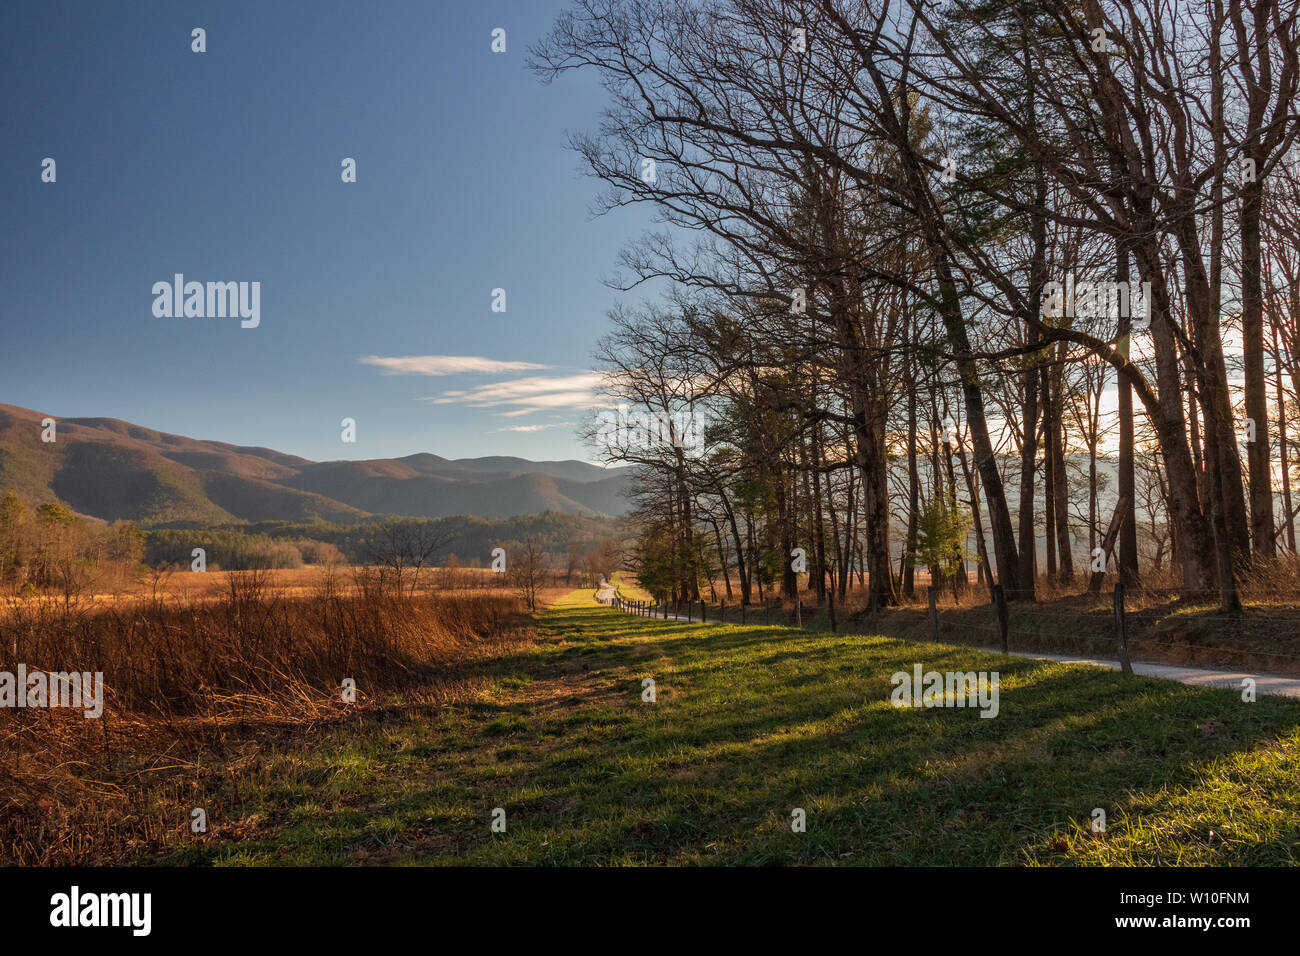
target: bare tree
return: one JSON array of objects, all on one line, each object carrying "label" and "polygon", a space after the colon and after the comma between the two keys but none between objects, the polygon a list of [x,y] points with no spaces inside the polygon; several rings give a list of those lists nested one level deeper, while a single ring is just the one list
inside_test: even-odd
[{"label": "bare tree", "polygon": [[370,539],[368,551],[372,562],[380,567],[387,580],[380,583],[390,585],[395,593],[414,596],[419,585],[422,570],[431,564],[455,536],[457,529],[453,523],[445,519],[440,520],[391,517],[377,524]]},{"label": "bare tree", "polygon": [[530,537],[525,539],[522,546],[512,549],[508,556],[508,576],[514,588],[524,600],[529,610],[536,612],[538,593],[542,589],[551,566],[551,555],[541,549],[536,540]]}]

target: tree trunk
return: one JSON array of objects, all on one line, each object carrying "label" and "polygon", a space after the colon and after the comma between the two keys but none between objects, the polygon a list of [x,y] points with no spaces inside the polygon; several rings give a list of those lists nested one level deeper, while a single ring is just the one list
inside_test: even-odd
[{"label": "tree trunk", "polygon": [[1272,557],[1275,552],[1275,534],[1264,355],[1262,290],[1260,272],[1261,251],[1260,224],[1263,182],[1256,180],[1243,184],[1240,221],[1242,256],[1242,306],[1245,406],[1247,418],[1254,423],[1254,438],[1248,435],[1247,454],[1250,478],[1250,518],[1252,546],[1257,555]]},{"label": "tree trunk", "polygon": [[[1119,535],[1119,580],[1130,590],[1138,585],[1139,577],[1135,482],[1135,444],[1132,385],[1122,376],[1118,376],[1118,396],[1119,437],[1117,489],[1120,500],[1127,503],[1127,513],[1123,515]],[[1131,346],[1131,314],[1122,314],[1119,319],[1119,350],[1127,359]],[[1128,284],[1130,280],[1129,258],[1127,250],[1120,246],[1117,257],[1117,281]]]},{"label": "tree trunk", "polygon": [[1064,449],[1064,373],[1065,343],[1059,343],[1057,351],[1057,361],[1053,374],[1055,395],[1052,405],[1054,413],[1054,432],[1051,448],[1053,458],[1054,494],[1054,513],[1058,546],[1059,580],[1063,583],[1072,583],[1074,575],[1072,548],[1069,530],[1068,489],[1068,476],[1066,471]]},{"label": "tree trunk", "polygon": [[[1038,370],[1031,365],[1021,376],[1023,389],[1021,459],[1019,494],[1019,594],[1007,593],[1008,599],[1035,600],[1036,566],[1036,536],[1034,499],[1038,424]],[[1037,333],[1031,329],[1028,333],[1030,346],[1037,341]],[[1041,301],[1041,294],[1030,302]]]},{"label": "tree trunk", "polygon": [[966,420],[971,436],[976,469],[979,473],[987,502],[999,583],[1008,595],[1021,593],[1018,574],[1018,558],[1010,515],[987,424],[982,388],[961,312],[956,289],[946,255],[941,253],[935,257],[940,290],[940,311],[948,339],[954,349],[966,411]]}]

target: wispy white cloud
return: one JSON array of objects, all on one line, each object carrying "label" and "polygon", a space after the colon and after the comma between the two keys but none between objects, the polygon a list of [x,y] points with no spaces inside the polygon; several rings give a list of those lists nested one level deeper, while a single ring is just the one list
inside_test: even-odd
[{"label": "wispy white cloud", "polygon": [[566,376],[533,376],[481,385],[470,389],[450,390],[424,399],[433,404],[462,404],[470,407],[502,409],[497,413],[508,418],[543,410],[599,408],[607,404],[596,394],[603,377],[595,371]]},{"label": "wispy white cloud", "polygon": [[498,374],[505,372],[543,370],[551,366],[527,362],[495,360],[476,356],[420,355],[386,357],[371,355],[358,358],[359,363],[380,367],[386,375],[410,374],[432,376],[441,376],[465,373]]},{"label": "wispy white cloud", "polygon": [[560,423],[537,424],[527,425],[509,426],[495,430],[495,432],[512,432],[527,433],[538,432],[555,428],[570,426],[574,423],[568,422],[558,422]]}]

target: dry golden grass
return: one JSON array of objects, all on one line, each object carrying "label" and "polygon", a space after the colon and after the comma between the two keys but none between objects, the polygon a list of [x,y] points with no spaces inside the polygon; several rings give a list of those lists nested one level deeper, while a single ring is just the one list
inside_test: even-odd
[{"label": "dry golden grass", "polygon": [[[80,709],[0,709],[0,864],[104,864],[156,849],[188,834],[189,814],[212,784],[235,776],[255,784],[262,755],[325,724],[426,709],[473,690],[485,664],[533,638],[533,622],[515,593],[499,589],[422,590],[413,595],[334,575],[308,582],[299,572],[215,574],[199,593],[185,590],[72,608],[52,600],[12,601],[0,610],[0,670],[101,671],[105,682],[105,711],[100,719],[86,719]],[[356,703],[343,702],[342,679],[356,680]]]},{"label": "dry golden grass", "polygon": [[[101,605],[136,602],[160,597],[198,601],[224,598],[231,585],[231,580],[255,574],[260,576],[266,586],[287,597],[313,595],[326,581],[333,580],[337,589],[355,592],[357,575],[367,570],[360,566],[338,566],[314,565],[293,569],[270,569],[256,572],[211,570],[205,572],[169,571],[140,574],[127,579],[114,589],[99,588],[78,598],[78,603]],[[417,593],[464,591],[501,590],[506,586],[502,577],[485,568],[427,568],[421,570],[417,582]]]}]

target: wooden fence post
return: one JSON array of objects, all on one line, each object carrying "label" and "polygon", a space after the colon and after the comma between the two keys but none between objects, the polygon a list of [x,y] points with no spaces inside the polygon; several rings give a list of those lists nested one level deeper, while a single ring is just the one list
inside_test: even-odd
[{"label": "wooden fence post", "polygon": [[937,613],[936,590],[932,583],[928,588],[928,609],[931,640],[935,643],[939,643],[938,615]]},{"label": "wooden fence post", "polygon": [[1113,596],[1115,617],[1116,638],[1122,672],[1126,674],[1132,674],[1133,670],[1129,659],[1126,641],[1126,626],[1124,596],[1124,588],[1122,582],[1117,580]]},{"label": "wooden fence post", "polygon": [[1003,654],[1009,654],[1009,618],[1007,604],[1002,586],[994,583],[991,588]]}]

